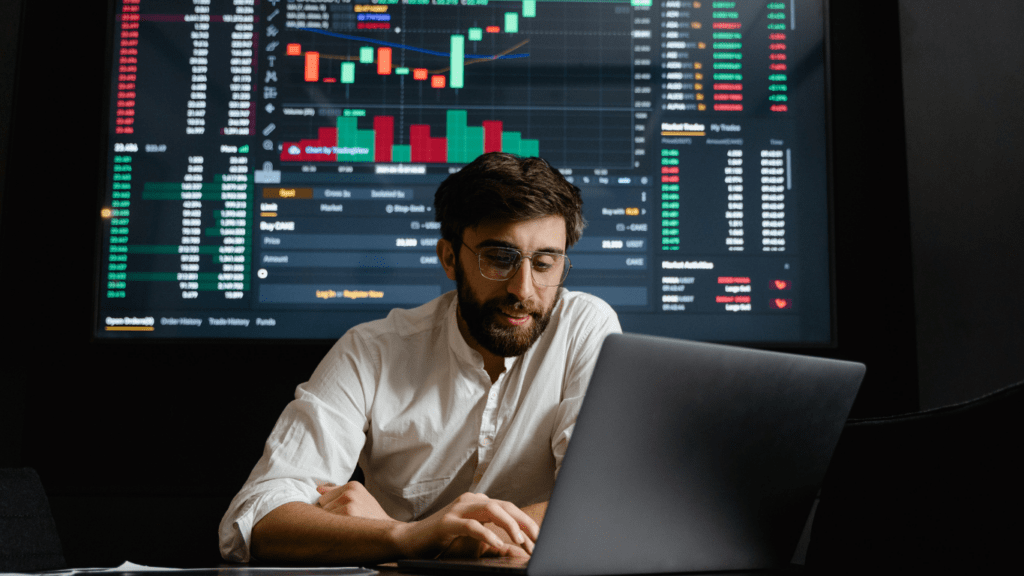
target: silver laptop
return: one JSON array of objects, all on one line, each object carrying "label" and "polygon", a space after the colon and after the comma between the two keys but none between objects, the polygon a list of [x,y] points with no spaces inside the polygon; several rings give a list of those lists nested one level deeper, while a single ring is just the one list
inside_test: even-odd
[{"label": "silver laptop", "polygon": [[863,364],[634,334],[609,335],[604,343],[542,525],[534,553],[524,568],[499,559],[488,567],[481,561],[401,561],[398,566],[422,569],[505,571],[532,576],[642,574],[770,569],[788,566],[865,371]]}]

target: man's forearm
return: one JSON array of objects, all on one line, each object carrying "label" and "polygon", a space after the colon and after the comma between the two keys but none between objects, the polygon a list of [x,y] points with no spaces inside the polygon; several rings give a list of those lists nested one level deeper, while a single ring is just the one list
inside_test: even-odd
[{"label": "man's forearm", "polygon": [[[511,503],[492,499],[482,494],[466,493],[441,510],[422,520],[407,523],[384,518],[370,518],[329,511],[317,506],[298,502],[285,504],[271,511],[254,526],[250,538],[250,551],[252,556],[259,559],[357,565],[375,564],[408,557],[431,558],[445,552],[457,540],[468,538],[479,544],[467,548],[497,554],[516,554],[524,546],[531,549],[538,532],[538,525],[531,517]],[[512,543],[502,541],[501,532],[510,535]],[[489,523],[498,529],[493,530],[484,526]]]},{"label": "man's forearm", "polygon": [[269,513],[253,527],[250,543],[251,556],[262,560],[295,561],[358,565],[390,561],[403,556],[396,534],[400,522],[392,520],[382,520],[333,514],[310,504],[292,502],[281,506]]}]

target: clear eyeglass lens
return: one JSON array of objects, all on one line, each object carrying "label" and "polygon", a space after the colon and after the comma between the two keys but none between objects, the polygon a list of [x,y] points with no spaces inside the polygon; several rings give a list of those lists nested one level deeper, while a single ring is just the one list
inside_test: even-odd
[{"label": "clear eyeglass lens", "polygon": [[[485,277],[495,280],[505,280],[513,276],[520,266],[523,256],[518,250],[499,248],[488,248],[479,251],[480,270]],[[532,276],[537,285],[554,286],[561,284],[565,277],[567,269],[566,263],[568,259],[562,254],[535,252],[527,258],[531,260]]]}]

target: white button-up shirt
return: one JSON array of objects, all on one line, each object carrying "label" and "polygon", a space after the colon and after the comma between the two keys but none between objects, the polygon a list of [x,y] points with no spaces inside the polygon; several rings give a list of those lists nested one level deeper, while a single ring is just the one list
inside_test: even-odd
[{"label": "white button-up shirt", "polygon": [[413,310],[393,310],[387,318],[357,326],[340,338],[307,382],[299,386],[268,438],[262,457],[221,521],[220,551],[227,560],[248,561],[251,529],[262,517],[282,504],[295,501],[313,503],[319,496],[315,488],[324,482],[346,483],[358,462],[366,476],[365,486],[389,515],[398,520],[413,520],[433,513],[466,491],[479,492],[523,506],[548,500],[604,336],[621,330],[613,309],[595,296],[562,290],[547,329],[525,355],[505,359],[505,370],[492,385],[480,355],[467,345],[457,326],[457,297],[453,291]]}]

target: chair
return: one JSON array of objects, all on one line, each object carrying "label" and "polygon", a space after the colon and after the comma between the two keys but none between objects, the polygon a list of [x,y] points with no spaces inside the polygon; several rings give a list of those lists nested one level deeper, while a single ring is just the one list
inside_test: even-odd
[{"label": "chair", "polygon": [[926,569],[981,569],[1024,565],[1019,553],[1024,537],[1024,475],[1021,471],[1024,448],[1024,381],[965,403],[898,416],[850,420],[845,426],[822,487],[807,552],[806,569],[824,573],[882,572],[892,573]]},{"label": "chair", "polygon": [[0,572],[11,571],[40,571],[66,568],[61,545],[51,513],[47,497],[37,473],[32,468],[0,468]]}]

